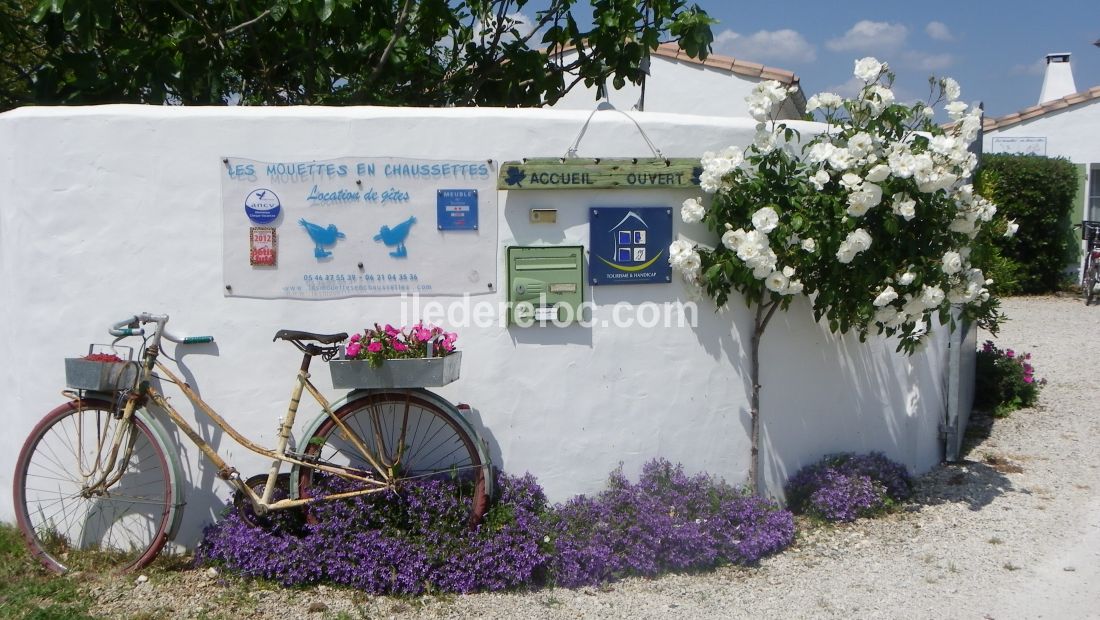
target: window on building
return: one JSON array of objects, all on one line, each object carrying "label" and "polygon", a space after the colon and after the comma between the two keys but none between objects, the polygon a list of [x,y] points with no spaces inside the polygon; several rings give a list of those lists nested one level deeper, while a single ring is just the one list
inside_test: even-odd
[{"label": "window on building", "polygon": [[1089,177],[1088,221],[1100,221],[1100,164],[1092,164]]}]

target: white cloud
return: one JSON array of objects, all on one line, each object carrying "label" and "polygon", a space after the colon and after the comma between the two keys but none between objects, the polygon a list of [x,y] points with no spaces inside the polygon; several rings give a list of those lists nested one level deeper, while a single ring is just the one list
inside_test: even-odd
[{"label": "white cloud", "polygon": [[948,53],[933,54],[924,52],[914,51],[907,51],[902,54],[902,58],[905,66],[916,70],[925,71],[939,71],[951,67],[954,63],[954,59],[952,55]]},{"label": "white cloud", "polygon": [[846,82],[828,87],[822,92],[830,92],[835,93],[845,98],[854,98],[866,84],[860,79],[854,76]]},{"label": "white cloud", "polygon": [[1041,58],[1031,63],[1020,64],[1014,65],[1011,69],[1011,73],[1014,75],[1042,75],[1045,73],[1046,65],[1047,64],[1045,58]]},{"label": "white cloud", "polygon": [[762,30],[747,36],[726,29],[715,36],[714,47],[716,52],[759,63],[810,62],[816,60],[816,49],[801,34],[794,30],[784,29],[773,31]]},{"label": "white cloud", "polygon": [[908,29],[903,24],[893,24],[886,22],[875,22],[868,20],[860,20],[841,37],[832,39],[826,42],[826,47],[833,51],[852,51],[864,53],[879,53],[895,51],[902,47],[908,34]]},{"label": "white cloud", "polygon": [[932,21],[927,24],[925,28],[926,33],[931,39],[942,41],[950,41],[954,40],[954,37],[947,25],[938,21]]}]

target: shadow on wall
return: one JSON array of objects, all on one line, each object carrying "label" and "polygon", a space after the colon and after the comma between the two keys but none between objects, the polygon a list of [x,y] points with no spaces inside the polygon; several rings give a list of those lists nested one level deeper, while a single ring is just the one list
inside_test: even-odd
[{"label": "shadow on wall", "polygon": [[[177,542],[189,546],[200,539],[202,529],[220,517],[226,505],[225,497],[231,492],[229,486],[218,478],[217,468],[197,450],[186,449],[194,443],[168,418],[167,414],[155,407],[149,408],[164,427],[173,444],[179,447],[184,489],[184,517],[180,523],[180,530],[173,539]],[[194,420],[193,424],[196,431],[208,444],[232,465],[232,454],[221,449],[225,433],[203,412],[179,392],[158,384],[155,388],[167,397],[184,418]],[[208,355],[219,356],[217,344],[210,344],[177,349],[176,367],[182,379],[201,397],[200,383],[185,361],[187,355]],[[190,479],[191,472],[201,472],[198,480]],[[241,472],[242,476],[248,477],[249,472]],[[198,463],[192,462],[192,458],[200,459]],[[187,407],[192,411],[188,416]]]},{"label": "shadow on wall", "polygon": [[[814,323],[808,301],[800,298],[783,314],[774,318],[763,337],[760,351],[761,403],[761,468],[767,493],[783,498],[783,485],[791,475],[827,454],[842,452],[866,453],[876,450],[907,465],[911,473],[925,472],[943,459],[938,427],[945,412],[944,378],[935,373],[936,362],[946,356],[947,332],[934,333],[924,351],[911,357],[893,351],[896,343],[873,335],[862,344],[854,333],[843,336],[830,333],[826,325]],[[818,413],[819,402],[846,413],[835,417],[824,417]],[[748,349],[746,345],[742,362],[748,365]],[[746,379],[746,393],[751,389]]]}]

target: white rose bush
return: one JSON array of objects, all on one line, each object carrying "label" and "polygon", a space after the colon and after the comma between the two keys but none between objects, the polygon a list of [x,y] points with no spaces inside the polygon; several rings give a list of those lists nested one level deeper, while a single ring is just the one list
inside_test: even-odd
[{"label": "white rose bush", "polygon": [[[961,316],[994,331],[1000,317],[983,271],[970,260],[982,256],[982,229],[1012,235],[1016,225],[996,217],[996,207],[976,193],[969,181],[978,159],[967,149],[979,134],[981,111],[958,100],[962,91],[955,79],[931,80],[933,101],[907,105],[896,103],[888,65],[868,57],[855,62],[855,74],[864,84],[856,98],[846,100],[831,92],[814,95],[807,102],[807,113],[819,115],[826,129],[803,144],[797,131],[775,121],[775,112],[790,93],[776,82],[762,82],[745,100],[758,125],[752,145],[703,154],[700,187],[711,198],[691,198],[682,206],[684,222],[702,222],[721,239],[712,249],[677,239],[670,249],[670,264],[687,280],[724,306],[735,291],[756,309],[751,351],[753,451],[749,485],[756,486],[759,400],[759,341],[775,311],[788,308],[795,295],[807,294],[816,320],[826,322],[832,332],[857,332],[861,340],[874,333],[897,337],[897,350],[910,354],[919,349],[934,319],[954,329],[953,305],[959,308]],[[935,107],[942,103],[953,123],[948,131],[934,124]]]}]

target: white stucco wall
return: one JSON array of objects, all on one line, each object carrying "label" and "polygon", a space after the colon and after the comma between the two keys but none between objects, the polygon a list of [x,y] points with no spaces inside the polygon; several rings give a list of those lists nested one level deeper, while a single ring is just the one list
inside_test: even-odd
[{"label": "white stucco wall", "polygon": [[[661,112],[726,117],[750,118],[745,98],[761,80],[747,77],[697,63],[677,60],[654,55],[650,58],[650,74],[646,80],[644,110],[648,112]],[[595,86],[587,87],[581,82],[551,107],[561,109],[593,110],[597,103]],[[609,79],[607,99],[618,109],[631,110],[638,104],[641,94],[640,86],[627,82],[622,89],[615,90]],[[779,118],[796,119],[800,117],[794,105],[788,101],[783,104]],[[566,53],[564,62],[568,62],[576,53]]]},{"label": "white stucco wall", "polygon": [[1094,101],[1053,112],[1001,129],[985,132],[983,142],[984,152],[994,152],[992,138],[997,137],[1047,137],[1047,157],[1064,157],[1076,163],[1100,163],[1100,99]]},{"label": "white stucco wall", "polygon": [[[1100,99],[1046,114],[1005,128],[984,132],[983,151],[989,153],[997,152],[993,143],[994,137],[1037,137],[1046,138],[1046,156],[1051,157],[1064,157],[1076,164],[1084,164],[1089,175],[1097,174],[1092,167],[1100,165]],[[1087,192],[1079,207],[1082,219],[1089,219]],[[1090,187],[1093,180],[1089,179],[1085,187]]]},{"label": "white stucco wall", "polygon": [[[107,342],[107,323],[143,310],[170,314],[175,331],[215,335],[218,345],[187,353],[166,347],[205,398],[249,437],[271,444],[300,356],[290,345],[270,341],[280,327],[335,333],[403,319],[398,298],[358,298],[322,301],[266,300],[226,297],[222,288],[221,159],[225,155],[269,161],[303,161],[353,156],[505,160],[562,154],[588,112],[551,110],[334,108],[203,108],[106,106],[83,108],[27,108],[0,115],[0,335],[7,351],[0,362],[0,403],[5,429],[0,442],[0,520],[14,520],[10,491],[15,458],[27,433],[45,413],[62,402],[63,357],[81,354],[89,342]],[[609,471],[621,462],[632,477],[646,460],[661,456],[741,484],[749,465],[747,347],[752,318],[739,299],[720,312],[702,300],[696,327],[460,328],[464,362],[461,380],[438,391],[453,401],[471,403],[474,424],[484,429],[496,463],[511,473],[534,472],[553,500],[600,490]],[[943,335],[913,359],[896,355],[890,342],[836,337],[814,323],[804,299],[775,319],[765,336],[762,352],[764,470],[771,492],[778,492],[785,477],[828,452],[881,450],[920,473],[940,460],[938,425],[944,410]],[[679,205],[687,191],[501,191],[497,282],[503,281],[504,245],[587,242],[587,206]],[[637,118],[668,156],[696,157],[705,150],[752,141],[751,120],[638,113]],[[181,444],[187,482],[187,510],[178,541],[191,545],[230,493],[192,446]],[[647,154],[630,121],[617,114],[597,114],[587,132],[582,155],[606,157]],[[587,287],[584,296],[597,304],[596,321],[610,319],[614,303],[689,301],[689,293],[678,280],[669,285]],[[245,476],[260,472],[265,465],[202,418],[197,427]],[[558,226],[531,225],[527,215],[530,207],[558,208]],[[675,234],[712,242],[704,229],[675,221]],[[313,375],[323,390],[330,382],[320,362]],[[189,417],[194,409],[179,395],[173,401]],[[300,412],[305,420],[317,412],[314,406]],[[805,136],[817,126],[798,124]],[[500,294],[478,298],[504,301]]]}]

